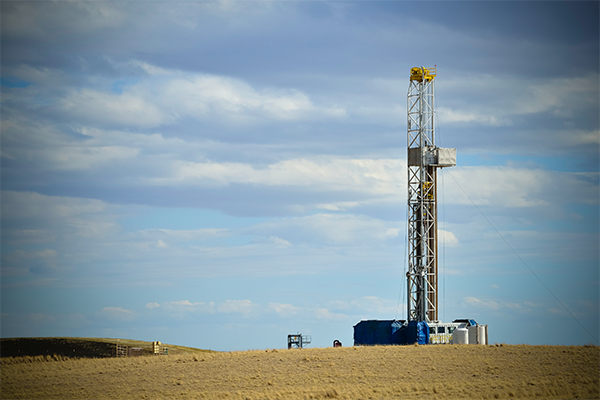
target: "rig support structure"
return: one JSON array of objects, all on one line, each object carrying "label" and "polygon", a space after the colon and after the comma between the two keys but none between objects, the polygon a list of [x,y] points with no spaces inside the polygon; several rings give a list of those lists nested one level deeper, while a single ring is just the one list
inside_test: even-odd
[{"label": "rig support structure", "polygon": [[408,178],[408,249],[407,294],[408,321],[438,322],[438,260],[437,187],[437,168],[456,166],[456,148],[440,148],[435,145],[434,120],[435,116],[434,99],[434,85],[436,74],[436,68],[415,67],[411,69],[407,101],[407,126],[408,148],[407,152]]},{"label": "rig support structure", "polygon": [[288,335],[288,349],[294,349],[292,348],[300,349],[304,348],[307,345],[311,343],[311,336],[298,333],[299,334],[292,334]]}]

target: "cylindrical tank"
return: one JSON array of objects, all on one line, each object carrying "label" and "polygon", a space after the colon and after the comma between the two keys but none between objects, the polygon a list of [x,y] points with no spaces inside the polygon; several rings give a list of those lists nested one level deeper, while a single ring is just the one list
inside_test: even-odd
[{"label": "cylindrical tank", "polygon": [[487,345],[486,340],[487,334],[486,336],[487,325],[477,325],[477,328],[478,344],[485,345]]},{"label": "cylindrical tank", "polygon": [[478,344],[477,335],[477,331],[478,327],[475,325],[468,327],[468,340],[469,344]]},{"label": "cylindrical tank", "polygon": [[467,329],[463,328],[458,328],[453,331],[452,344],[468,344],[469,342],[468,332]]}]

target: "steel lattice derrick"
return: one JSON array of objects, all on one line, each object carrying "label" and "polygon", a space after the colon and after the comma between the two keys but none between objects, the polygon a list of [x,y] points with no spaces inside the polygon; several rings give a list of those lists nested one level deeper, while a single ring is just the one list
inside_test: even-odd
[{"label": "steel lattice derrick", "polygon": [[411,69],[410,83],[407,97],[408,187],[408,267],[407,275],[408,289],[408,319],[419,321],[438,321],[438,268],[437,249],[438,245],[437,206],[437,169],[456,165],[456,149],[446,149],[435,147],[434,116],[434,81],[436,74],[436,68],[427,69],[422,67]]},{"label": "steel lattice derrick", "polygon": [[[409,151],[408,170],[408,205],[409,209],[408,232],[408,252],[409,256],[407,277],[408,285],[408,319],[420,321],[437,321],[437,255],[436,168],[424,162],[426,150],[435,146],[434,123],[434,83],[435,71],[413,68],[407,98],[407,137]],[[411,158],[411,148],[413,153]]]}]

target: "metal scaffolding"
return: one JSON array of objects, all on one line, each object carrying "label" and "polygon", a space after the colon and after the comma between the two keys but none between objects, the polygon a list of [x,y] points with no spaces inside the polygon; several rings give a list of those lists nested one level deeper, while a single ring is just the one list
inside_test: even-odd
[{"label": "metal scaffolding", "polygon": [[288,335],[288,349],[292,349],[294,348],[301,349],[305,347],[306,345],[311,343],[311,337],[312,336],[299,334],[292,334]]},{"label": "metal scaffolding", "polygon": [[410,82],[407,99],[407,110],[408,118],[407,125],[408,147],[407,153],[408,177],[408,267],[407,275],[408,289],[408,321],[438,322],[438,259],[437,254],[438,240],[437,217],[437,168],[456,166],[456,149],[435,147],[434,116],[434,83],[436,75],[436,68],[411,68]]}]

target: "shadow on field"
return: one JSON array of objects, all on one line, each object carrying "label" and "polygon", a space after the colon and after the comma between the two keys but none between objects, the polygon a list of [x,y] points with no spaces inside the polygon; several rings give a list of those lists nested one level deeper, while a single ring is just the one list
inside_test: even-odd
[{"label": "shadow on field", "polygon": [[23,357],[27,356],[31,357],[38,356],[55,355],[72,358],[102,358],[115,356],[115,344],[106,342],[71,338],[7,338],[0,341],[0,355],[2,358],[7,357]]}]

